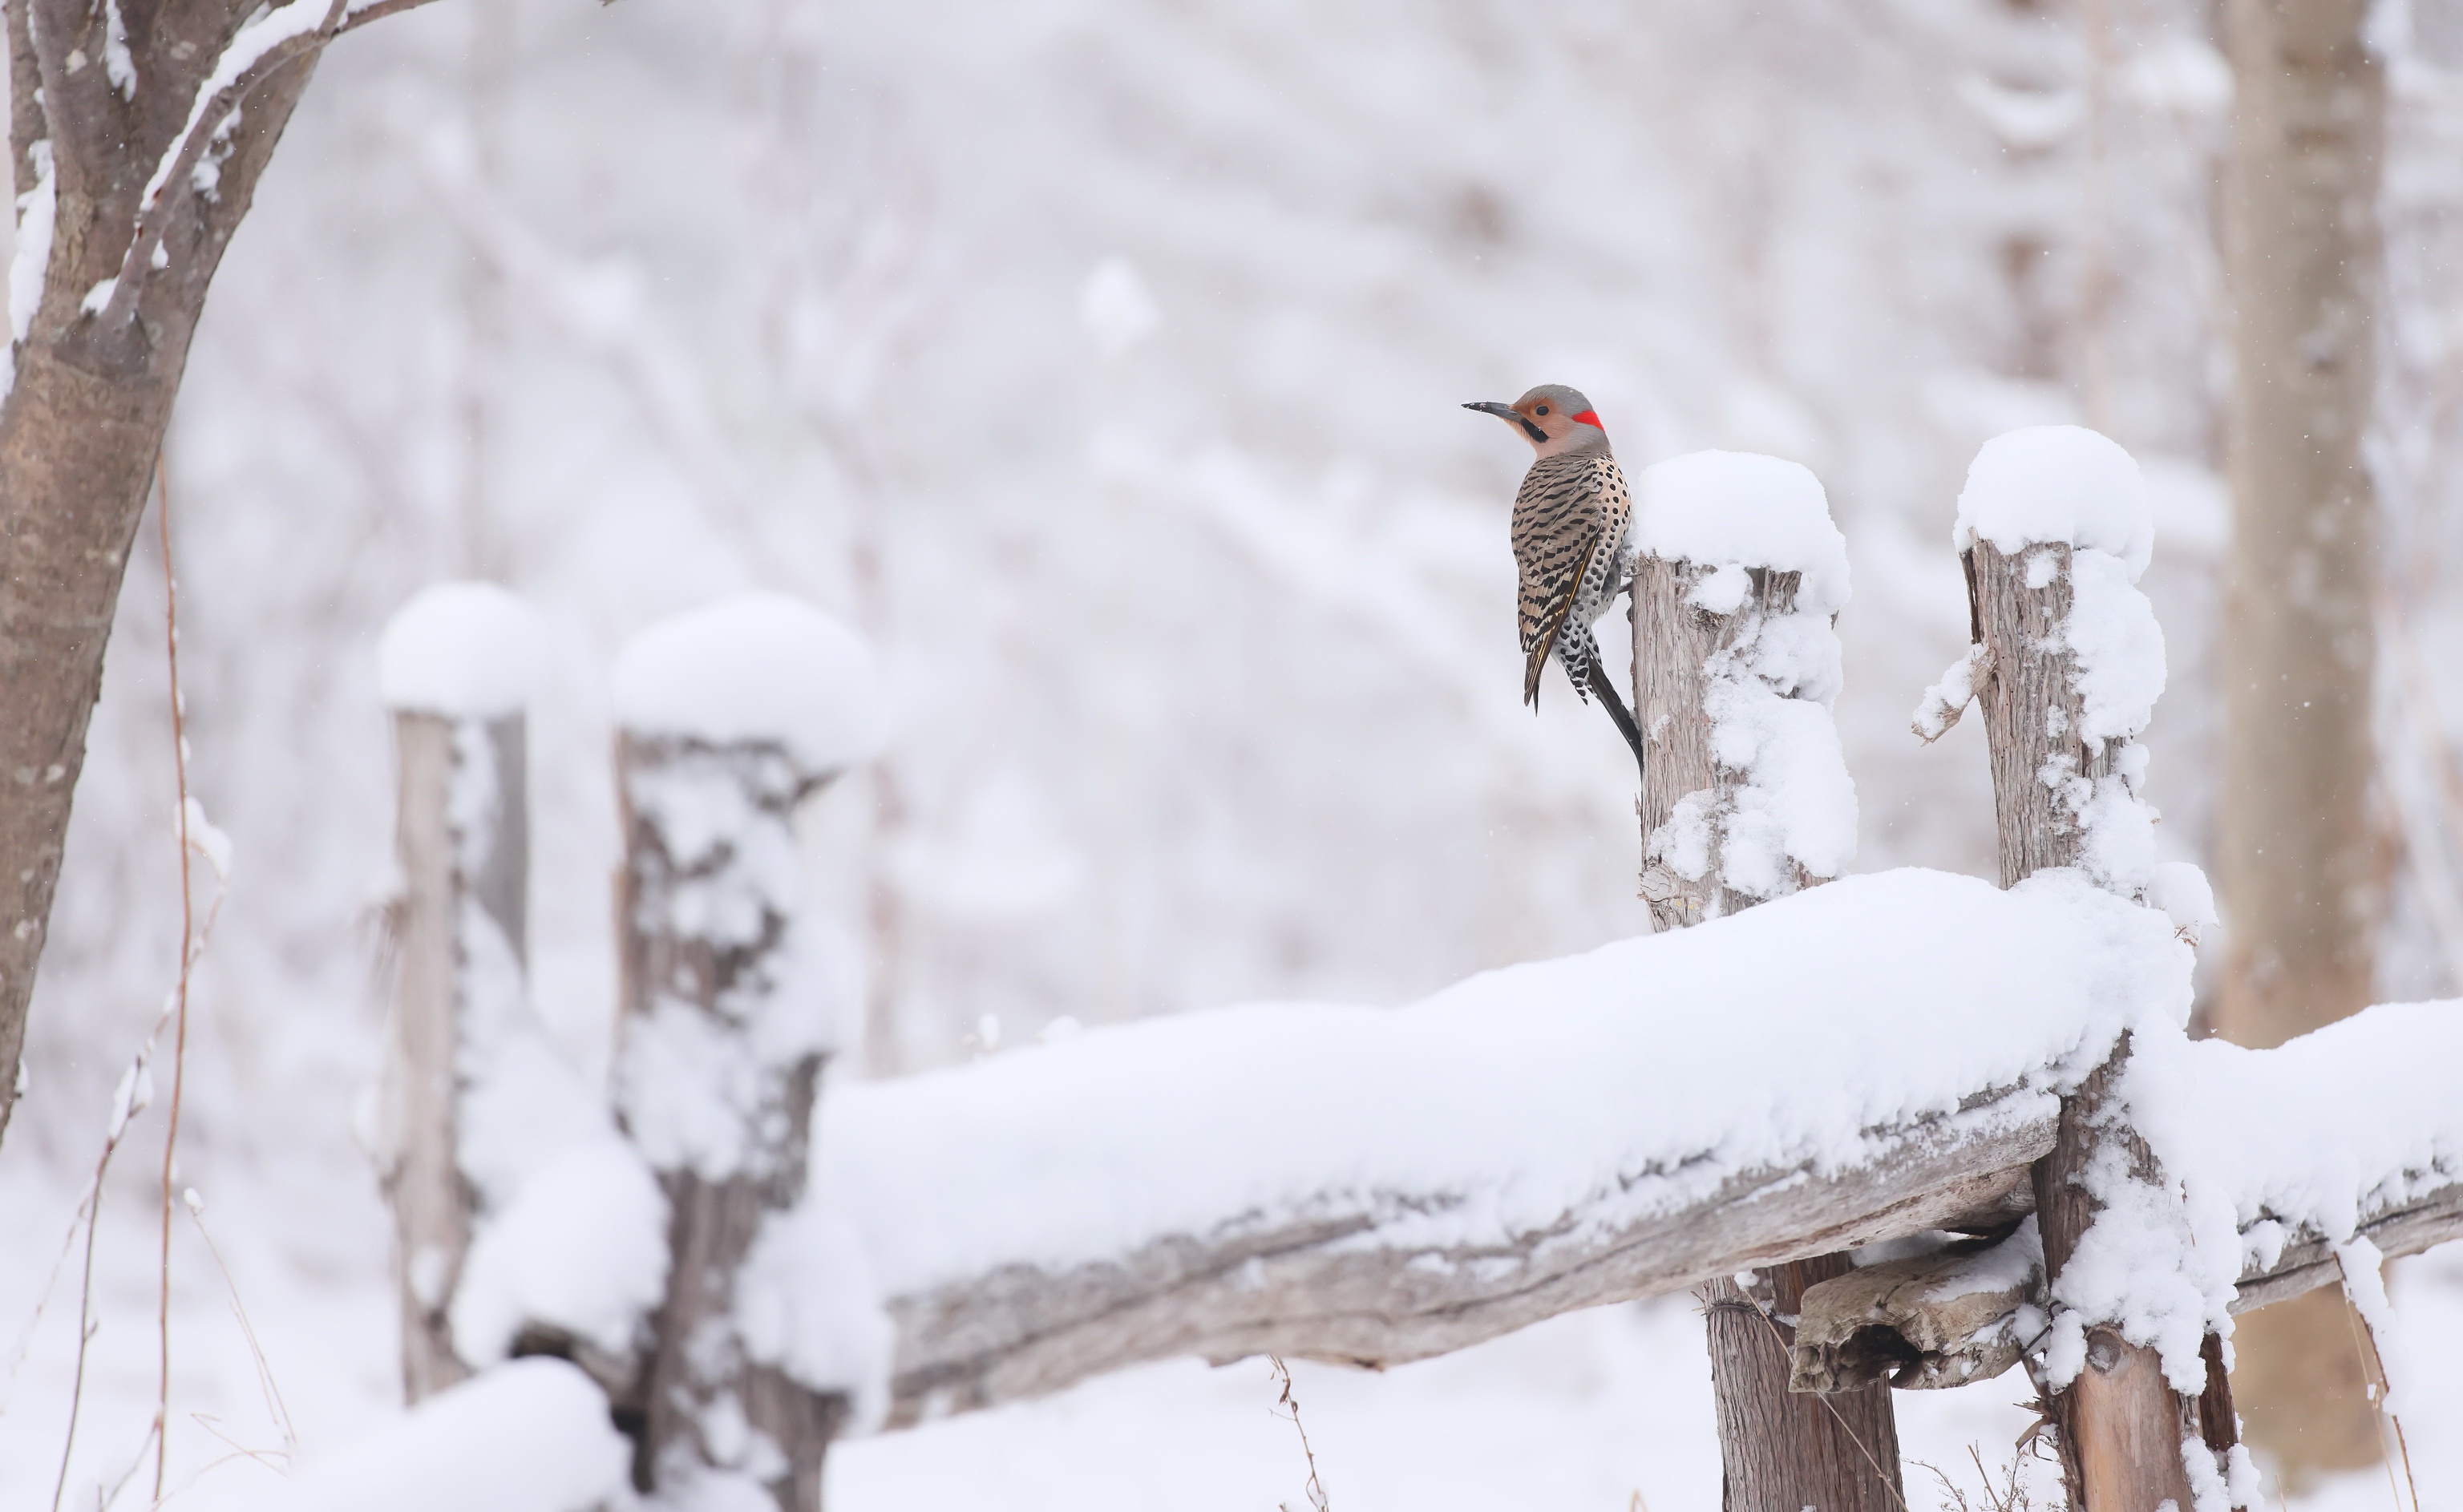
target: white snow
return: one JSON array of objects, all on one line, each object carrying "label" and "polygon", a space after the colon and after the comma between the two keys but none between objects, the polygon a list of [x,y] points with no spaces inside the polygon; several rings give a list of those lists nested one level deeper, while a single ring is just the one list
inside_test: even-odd
[{"label": "white snow", "polygon": [[874,1431],[886,1414],[896,1336],[894,1324],[884,1308],[860,1238],[825,1191],[817,1186],[794,1211],[771,1216],[737,1277],[734,1309],[737,1327],[752,1359],[777,1366],[809,1388],[847,1392],[851,1400],[850,1433]]},{"label": "white snow", "polygon": [[2159,863],[2151,870],[2147,893],[2148,905],[2164,911],[2178,930],[2188,931],[2192,944],[2196,944],[2198,931],[2220,921],[2211,884],[2200,867],[2190,862]]},{"label": "white snow", "polygon": [[1955,724],[1975,696],[1979,680],[1989,668],[1989,649],[1983,644],[1972,644],[1960,659],[1945,670],[1938,681],[1927,689],[1909,721],[1913,732],[1928,744],[1942,737]]},{"label": "white snow", "polygon": [[2063,638],[2076,658],[2075,686],[2082,700],[2081,735],[2087,740],[2123,739],[2145,730],[2166,681],[2165,641],[2147,598],[2133,585],[2136,573],[2118,557],[2097,548],[2074,549],[2069,562],[2073,603],[2063,625]]},{"label": "white snow", "polygon": [[56,215],[56,186],[52,146],[48,141],[38,141],[29,149],[38,177],[33,188],[17,197],[17,216],[9,280],[10,316],[13,343],[26,341],[38,308],[47,275]]},{"label": "white snow", "polygon": [[2125,562],[2131,583],[2147,565],[2153,545],[2152,514],[2143,474],[2126,450],[2098,432],[2078,426],[2055,425],[2016,429],[1987,441],[1971,464],[1959,500],[1952,542],[1962,553],[1979,537],[2013,556],[2033,544],[2060,542],[2106,553]]},{"label": "white snow", "polygon": [[199,86],[182,131],[169,142],[140,200],[140,217],[152,210],[187,142],[193,138],[216,96],[239,81],[245,73],[271,51],[290,40],[325,30],[329,21],[338,21],[343,12],[340,2],[325,5],[316,0],[295,0],[291,4],[267,11],[240,29]]},{"label": "white snow", "polygon": [[1152,336],[1161,324],[1161,314],[1144,280],[1131,261],[1118,256],[1104,259],[1088,274],[1079,300],[1079,319],[1092,342],[1106,361],[1117,362]]},{"label": "white snow", "polygon": [[[2150,559],[2154,532],[2149,494],[2129,453],[2101,434],[2070,425],[2010,431],[1984,444],[1970,469],[1952,538],[1962,551],[1981,537],[2009,554],[2022,554],[2026,585],[2045,589],[2066,566],[2071,603],[2047,644],[2071,655],[2071,687],[2080,698],[2079,729],[2053,734],[2076,738],[2041,765],[2037,778],[2082,825],[2082,866],[2103,885],[2132,897],[2144,894],[2154,872],[2153,811],[2141,798],[2148,754],[2136,744],[2167,682],[2165,642],[2150,603],[2135,584]],[[1979,655],[1972,649],[1922,700],[1913,718],[1917,734],[1929,740],[1948,729],[1973,693]],[[2109,754],[2111,772],[2093,778],[2080,768],[2079,746]]]},{"label": "white snow", "polygon": [[[1831,520],[1822,486],[1811,471],[1795,462],[1751,453],[1707,449],[1668,459],[1646,469],[1638,481],[1628,553],[1719,566],[1763,567],[1804,574],[1798,605],[1801,611],[1829,616],[1844,606],[1850,587],[1845,540]],[[1742,592],[1741,573],[1733,581]]]},{"label": "white snow", "polygon": [[[1911,869],[1846,879],[1696,928],[1483,975],[1400,1010],[1278,1004],[1196,1013],[1083,1034],[912,1079],[832,1088],[822,1105],[816,1161],[891,1295],[1020,1263],[1051,1267],[1118,1256],[1163,1236],[1333,1211],[1372,1215],[1379,1244],[1507,1243],[1577,1208],[1647,1215],[1699,1196],[1738,1169],[1855,1160],[1871,1128],[1921,1113],[1947,1113],[1980,1086],[2057,1087],[2100,1061],[2125,1027],[2178,1026],[2188,1014],[2190,953],[2164,917],[2056,872],[2004,892],[1974,879]],[[1994,1011],[1975,1012],[1974,984],[1994,983]]]},{"label": "white snow", "polygon": [[883,703],[872,652],[857,634],[796,599],[753,593],[669,618],[636,635],[615,663],[612,685],[617,717],[624,729],[640,734],[678,736],[711,743],[775,742],[784,746],[810,774],[834,772],[877,754],[886,734]]},{"label": "white snow", "polygon": [[1842,649],[1831,622],[1849,595],[1843,539],[1829,518],[1824,493],[1812,472],[1794,463],[1748,453],[1696,452],[1655,465],[1644,473],[1630,552],[1711,568],[1691,589],[1688,602],[1711,614],[1733,615],[1744,609],[1751,592],[1750,567],[1802,573],[1793,613],[1753,619],[1705,666],[1705,705],[1711,721],[1711,754],[1720,769],[1742,777],[1726,800],[1706,792],[1689,795],[1646,844],[1646,854],[1689,880],[1700,880],[1715,868],[1724,887],[1756,900],[1782,895],[1798,884],[1797,868],[1816,880],[1839,876],[1855,854],[1857,800],[1830,710],[1842,688]]},{"label": "white snow", "polygon": [[128,43],[124,20],[118,0],[105,0],[106,35],[104,45],[104,63],[108,78],[123,99],[134,100],[138,76]]},{"label": "white snow", "polygon": [[631,1347],[640,1321],[661,1299],[667,1268],[665,1201],[639,1153],[618,1134],[603,1099],[589,1088],[550,1042],[529,1004],[519,966],[495,921],[475,902],[466,900],[460,923],[463,966],[456,1160],[476,1197],[473,1237],[449,1310],[457,1351],[475,1364],[503,1359],[525,1321],[557,1326],[614,1354]]},{"label": "white snow", "polygon": [[309,1463],[289,1485],[269,1486],[262,1478],[208,1479],[176,1503],[202,1512],[583,1512],[629,1501],[627,1441],[611,1426],[605,1395],[578,1369],[561,1360],[535,1356],[488,1370]]},{"label": "white snow", "polygon": [[432,585],[412,598],[387,624],[379,649],[381,693],[387,708],[464,718],[493,719],[523,712],[533,693],[541,663],[541,632],[535,611],[506,588],[485,581],[456,581]]}]

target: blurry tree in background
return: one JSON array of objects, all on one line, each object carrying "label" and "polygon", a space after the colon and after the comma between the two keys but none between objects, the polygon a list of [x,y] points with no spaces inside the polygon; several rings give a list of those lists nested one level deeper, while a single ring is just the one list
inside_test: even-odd
[{"label": "blurry tree in background", "polygon": [[29,1004],[44,942],[120,583],[207,288],[325,44],[344,32],[424,0],[297,0],[268,11],[252,0],[179,0],[127,8],[65,0],[7,0],[11,159],[19,218],[9,289],[13,338],[0,406],[0,693],[10,712],[0,723],[0,1132],[13,1110]]},{"label": "blurry tree in background", "polygon": [[[2373,1002],[2376,935],[2385,897],[2371,812],[2379,569],[2376,495],[2364,448],[2372,414],[2381,248],[2377,215],[2386,113],[2385,63],[2366,35],[2368,0],[2231,0],[2226,20],[2237,94],[2225,195],[2234,379],[2227,450],[2234,516],[2222,633],[2227,739],[2215,862],[2232,929],[2214,1013],[2217,1031],[2242,1045],[2272,1046]],[[2251,1435],[2294,1476],[2374,1461],[2380,1434],[2343,1298],[2329,1289],[2252,1315],[2239,1326],[2235,1391]]]}]

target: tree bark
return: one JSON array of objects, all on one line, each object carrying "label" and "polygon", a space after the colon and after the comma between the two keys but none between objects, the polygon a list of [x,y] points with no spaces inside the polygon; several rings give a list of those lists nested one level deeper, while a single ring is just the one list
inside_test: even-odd
[{"label": "tree bark", "polygon": [[[814,1392],[749,1354],[732,1317],[737,1275],[768,1220],[794,1207],[805,1191],[812,1115],[824,1057],[817,1051],[775,1047],[777,998],[812,989],[792,977],[793,905],[780,877],[794,875],[793,809],[822,781],[772,741],[717,745],[628,734],[620,735],[618,768],[626,844],[618,900],[623,1042],[619,1082],[620,1120],[657,1173],[670,1204],[670,1274],[638,1405],[644,1415],[634,1478],[644,1492],[710,1471],[740,1473],[764,1486],[783,1512],[816,1512],[826,1447],[848,1411],[844,1395]],[[672,1116],[678,1102],[737,1121],[721,1133]],[[693,1045],[694,1057],[669,1057],[661,1046]]]},{"label": "tree bark", "polygon": [[[47,198],[54,224],[36,309],[11,313],[22,324],[0,408],[0,1135],[11,1115],[30,1007],[117,597],[197,320],[212,277],[327,38],[375,13],[345,19],[338,6],[317,12],[323,26],[267,50],[204,117],[192,117],[199,91],[255,6],[254,0],[175,0],[125,7],[132,77],[124,95],[106,62],[110,9],[75,0],[5,0],[11,73],[11,150],[15,195],[36,219]],[[183,142],[191,144],[149,201],[160,163]]]},{"label": "tree bark", "polygon": [[[2109,775],[2125,740],[2084,740],[2074,662],[2063,630],[2072,606],[2071,548],[2063,543],[2038,544],[2013,556],[1979,538],[1967,552],[1973,625],[1989,651],[1990,679],[1978,691],[1990,749],[2002,886],[2011,887],[2042,868],[2079,866],[2085,850],[2080,816],[2061,791],[2067,775],[2097,780]],[[2051,1405],[2071,1504],[2082,1512],[2149,1512],[2167,1499],[2182,1509],[2194,1504],[2181,1453],[2184,1424],[2195,1424],[2194,1401],[2173,1393],[2154,1351],[2101,1326],[2090,1328],[2087,1364],[2073,1383],[2054,1393]],[[2100,1117],[2130,1054],[2126,1034],[2107,1061],[2062,1103],[2056,1148],[2035,1164],[2033,1182],[2048,1287],[2057,1294],[2062,1268],[2101,1209],[2082,1182],[2099,1152],[2117,1145],[2130,1171],[2143,1181],[2161,1184],[2153,1154],[2125,1121]]]},{"label": "tree bark", "polygon": [[[1806,1288],[1852,1268],[1843,1252],[1776,1264],[1766,1272],[1767,1299],[1749,1298],[1729,1279],[1712,1280],[1702,1290],[1723,1460],[1726,1512],[1798,1512],[1807,1506],[1865,1512],[1904,1507],[1894,1411],[1886,1387],[1859,1387],[1834,1396],[1790,1393],[1790,1326]],[[1715,846],[1699,876],[1672,853],[1674,823],[1685,804],[1725,807],[1738,780],[1713,759],[1706,674],[1711,659],[1794,609],[1801,574],[1750,567],[1750,590],[1733,614],[1714,614],[1692,603],[1693,590],[1713,570],[1707,565],[1645,556],[1632,581],[1633,709],[1647,753],[1638,808],[1644,844],[1641,889],[1658,930],[1686,927],[1736,911],[1757,901],[1728,887]]]},{"label": "tree bark", "polygon": [[[2214,1012],[2216,1031],[2242,1045],[2270,1046],[2361,1009],[2371,999],[2380,873],[2365,809],[2371,778],[2376,540],[2374,490],[2363,454],[2375,380],[2375,308],[2381,255],[2376,211],[2386,112],[2385,71],[2363,38],[2368,0],[2230,0],[2226,11],[2235,106],[2223,208],[2234,363],[2227,463],[2235,516],[2225,599],[2226,759],[2216,844],[2217,879],[2231,927]],[[2325,1293],[2249,1319],[2235,1337],[2241,1399],[2251,1434],[2294,1477],[2374,1462],[2380,1444],[2340,1299]]]},{"label": "tree bark", "polygon": [[399,771],[398,852],[405,885],[392,926],[398,978],[387,1035],[379,1153],[381,1179],[396,1219],[396,1266],[403,1309],[405,1398],[413,1404],[472,1373],[454,1348],[447,1312],[473,1233],[474,1193],[461,1167],[459,1140],[469,944],[464,936],[466,908],[483,911],[520,963],[526,954],[527,820],[524,721],[519,716],[485,721],[402,711],[394,715]]},{"label": "tree bark", "polygon": [[1903,1512],[1899,1447],[1889,1386],[1879,1382],[1822,1394],[1789,1390],[1795,1320],[1808,1287],[1848,1274],[1853,1268],[1845,1253],[1836,1253],[1774,1267],[1759,1277],[1751,1296],[1732,1279],[1715,1280],[1700,1292],[1706,1310],[1723,1467],[1723,1508],[1816,1508],[1823,1512]]}]

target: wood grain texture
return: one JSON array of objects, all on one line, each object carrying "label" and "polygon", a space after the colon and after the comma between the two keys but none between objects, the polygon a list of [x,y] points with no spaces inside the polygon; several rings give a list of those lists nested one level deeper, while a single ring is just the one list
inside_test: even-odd
[{"label": "wood grain texture", "polygon": [[[379,1172],[397,1226],[395,1266],[403,1312],[404,1397],[414,1403],[471,1373],[453,1349],[447,1310],[472,1236],[473,1190],[458,1164],[459,1052],[468,996],[464,909],[473,904],[491,919],[520,961],[524,956],[528,846],[524,722],[518,716],[484,723],[404,712],[394,715],[399,787],[397,850],[404,886],[390,919],[396,978],[380,1088]],[[482,781],[492,785],[482,833],[467,833],[457,816],[456,788]]]},{"label": "wood grain texture", "polygon": [[[1215,1231],[1148,1243],[1116,1260],[1048,1271],[1017,1264],[889,1300],[898,1331],[891,1426],[1047,1392],[1123,1366],[1189,1354],[1224,1362],[1266,1352],[1380,1367],[1440,1355],[1580,1308],[1676,1292],[1749,1267],[1769,1267],[2002,1211],[2054,1134],[2051,1101],[2031,1093],[1975,1098],[1964,1112],[1897,1130],[1875,1130],[1867,1161],[1845,1169],[1806,1164],[1739,1173],[1696,1200],[1655,1214],[1622,1213],[1615,1192],[1506,1245],[1465,1250],[1377,1242],[1381,1215],[1356,1211],[1265,1226],[1231,1214]],[[1444,1199],[1398,1194],[1382,1220],[1405,1226]]]},{"label": "wood grain texture", "polygon": [[[1383,1368],[1445,1353],[1578,1308],[1683,1291],[1721,1277],[1934,1228],[2001,1228],[2034,1209],[2032,1160],[2052,1149],[2058,1128],[2052,1110],[1984,1098],[1958,1123],[1880,1136],[1874,1162],[1851,1171],[1774,1170],[1738,1177],[1698,1202],[1646,1217],[1613,1220],[1595,1211],[1576,1211],[1508,1247],[1447,1251],[1379,1242],[1377,1217],[1361,1212],[1268,1228],[1231,1215],[1213,1231],[1155,1241],[1115,1260],[1050,1271],[1015,1264],[888,1301],[898,1330],[890,1427],[1044,1394],[1116,1369],[1188,1354],[1224,1362],[1266,1352]],[[2463,1236],[2463,1181],[2366,1214],[2359,1231],[2393,1259]],[[2245,1272],[2238,1310],[2340,1283],[2327,1238],[2300,1231],[2274,1263]]]},{"label": "wood grain texture", "polygon": [[[2006,888],[2042,868],[2078,866],[2084,850],[2080,820],[2054,785],[2075,776],[2103,778],[2125,741],[2084,741],[2073,660],[2061,629],[2072,606],[2070,546],[2039,543],[2014,555],[1979,539],[1967,552],[1973,620],[1989,649],[1993,675],[1978,694],[1985,717],[1994,797],[2000,879]],[[2053,1394],[2052,1407],[2071,1504],[2084,1512],[2149,1512],[2168,1498],[2183,1508],[2192,1504],[2180,1451],[2184,1423],[2195,1424],[2194,1400],[2171,1392],[2153,1351],[2100,1327],[2089,1329],[2088,1364],[2074,1384]],[[2132,1173],[2160,1185],[2158,1165],[2143,1140],[2121,1120],[2103,1116],[2130,1048],[2125,1035],[2109,1059],[2062,1106],[2057,1145],[2036,1167],[2033,1179],[2049,1287],[2058,1290],[2060,1272],[2100,1209],[2082,1183],[2098,1152],[2117,1145]]]},{"label": "wood grain texture", "polygon": [[1713,1372],[1715,1412],[1723,1457],[1723,1506],[1729,1510],[1816,1507],[1824,1512],[1904,1512],[1898,1439],[1889,1388],[1878,1383],[1821,1394],[1788,1391],[1794,1335],[1788,1321],[1798,1316],[1807,1288],[1849,1275],[1853,1267],[1846,1254],[1835,1253],[1772,1268],[1758,1277],[1752,1295],[1728,1277],[1714,1280],[1702,1289]]},{"label": "wood grain texture", "polygon": [[[1645,776],[1638,806],[1644,852],[1641,889],[1658,931],[1679,928],[1736,911],[1757,900],[1721,886],[1719,859],[1714,849],[1703,876],[1688,878],[1668,863],[1667,827],[1686,801],[1724,808],[1737,783],[1737,775],[1721,771],[1712,758],[1704,670],[1713,658],[1751,637],[1766,620],[1793,613],[1802,576],[1798,573],[1750,569],[1751,592],[1734,614],[1711,614],[1688,601],[1711,568],[1646,556],[1639,561],[1632,586],[1634,715],[1645,741]],[[1810,881],[1798,872],[1798,887]]]},{"label": "wood grain texture", "polygon": [[[1675,853],[1677,830],[1731,812],[1742,775],[1717,765],[1707,701],[1713,664],[1753,641],[1766,623],[1794,611],[1802,575],[1748,566],[1749,590],[1733,613],[1713,613],[1694,601],[1695,590],[1713,567],[1645,556],[1632,581],[1634,710],[1645,737],[1645,779],[1639,808],[1644,853],[1641,890],[1658,931],[1686,927],[1737,911],[1759,900],[1725,886],[1725,859],[1715,840],[1698,875]],[[1843,1253],[1791,1256],[1770,1268],[1771,1307],[1746,1297],[1728,1277],[1713,1277],[1702,1290],[1722,1453],[1726,1512],[1797,1512],[1805,1505],[1875,1512],[1904,1506],[1893,1409],[1885,1388],[1847,1391],[1831,1399],[1791,1392],[1790,1342],[1774,1328],[1773,1307],[1792,1317],[1805,1289],[1851,1268]],[[1799,888],[1813,881],[1798,869],[1791,880]]]}]

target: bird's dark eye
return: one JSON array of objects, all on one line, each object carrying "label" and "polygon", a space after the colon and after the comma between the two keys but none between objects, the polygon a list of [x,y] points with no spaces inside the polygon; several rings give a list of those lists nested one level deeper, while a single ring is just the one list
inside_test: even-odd
[{"label": "bird's dark eye", "polygon": [[1535,413],[1539,416],[1546,416],[1549,412],[1549,408],[1544,405],[1537,407]]}]

